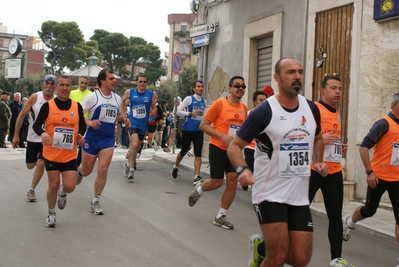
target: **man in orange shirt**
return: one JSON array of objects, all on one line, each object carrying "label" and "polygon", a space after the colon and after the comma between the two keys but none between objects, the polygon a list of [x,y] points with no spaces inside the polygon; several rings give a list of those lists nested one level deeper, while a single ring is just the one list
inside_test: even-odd
[{"label": "man in orange shirt", "polygon": [[311,166],[312,167],[309,186],[309,202],[313,200],[317,191],[321,189],[323,196],[325,207],[329,220],[328,236],[330,244],[331,260],[330,267],[350,266],[345,259],[341,258],[343,240],[340,233],[343,231],[342,226],[343,186],[343,180],[341,160],[342,156],[348,149],[348,145],[341,142],[341,123],[339,111],[337,109],[341,96],[342,87],[340,79],[335,76],[326,76],[321,83],[321,87],[320,92],[322,100],[315,102],[320,112],[321,128],[321,133],[323,137],[324,146],[323,161],[328,167],[328,175],[325,177],[315,170],[313,161]]},{"label": "man in orange shirt", "polygon": [[234,227],[226,218],[226,214],[234,199],[236,193],[237,181],[238,175],[228,159],[227,152],[227,147],[232,140],[236,133],[243,123],[247,115],[247,107],[239,100],[244,96],[246,87],[243,76],[233,76],[229,82],[229,96],[220,98],[213,103],[203,118],[200,125],[201,130],[210,136],[209,154],[210,172],[211,178],[207,179],[202,183],[197,184],[189,196],[189,206],[194,206],[202,194],[206,191],[216,190],[223,185],[224,176],[226,172],[226,187],[222,196],[220,209],[214,220],[213,225],[232,230]]},{"label": "man in orange shirt", "polygon": [[[43,145],[43,155],[48,178],[48,188],[47,193],[48,213],[45,227],[57,227],[55,207],[56,201],[59,209],[64,209],[66,204],[66,194],[74,191],[76,185],[77,163],[77,143],[83,144],[83,136],[86,130],[86,124],[84,119],[82,106],[78,103],[70,99],[69,96],[71,89],[71,81],[68,76],[62,75],[57,78],[56,83],[57,97],[43,104],[39,112],[37,119],[33,125],[33,129],[37,135],[41,137]],[[60,173],[62,177],[62,185],[60,179]],[[41,127],[45,124],[45,130]],[[58,192],[58,203],[57,200],[57,190]]]},{"label": "man in orange shirt", "polygon": [[[398,160],[399,156],[399,93],[395,93],[392,98],[391,105],[391,111],[385,116],[374,123],[369,132],[363,140],[359,147],[360,156],[366,171],[367,179],[367,188],[366,201],[364,206],[359,206],[352,215],[348,215],[343,222],[343,237],[344,241],[348,241],[356,223],[366,218],[372,217],[377,210],[382,195],[387,191],[391,201],[396,222],[395,231],[396,238],[399,244],[399,188],[398,184],[399,180],[399,164]],[[370,161],[369,150],[374,147],[372,159]]]}]

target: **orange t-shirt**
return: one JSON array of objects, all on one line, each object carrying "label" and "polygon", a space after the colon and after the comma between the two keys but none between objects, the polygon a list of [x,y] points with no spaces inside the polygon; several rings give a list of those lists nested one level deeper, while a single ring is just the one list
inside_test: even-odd
[{"label": "orange t-shirt", "polygon": [[371,163],[372,168],[376,176],[381,179],[389,182],[398,181],[399,173],[399,159],[393,155],[394,150],[398,151],[399,143],[399,125],[388,116],[382,117],[388,122],[389,128],[388,132],[382,137],[374,147],[374,150],[372,158]]},{"label": "orange t-shirt", "polygon": [[72,100],[72,104],[69,110],[59,110],[54,100],[48,101],[49,107],[49,111],[48,116],[45,122],[46,126],[46,131],[50,136],[52,144],[43,146],[43,157],[48,160],[60,163],[65,163],[77,158],[77,140],[79,125],[78,103]]},{"label": "orange t-shirt", "polygon": [[[340,115],[338,110],[334,113],[327,109],[325,106],[318,102],[314,102],[318,108],[320,112],[321,126],[321,134],[329,132],[333,132],[333,135],[341,139],[341,128]],[[334,157],[330,156],[332,154],[331,149],[329,150],[326,149],[326,145],[323,154],[323,162],[328,165],[328,174],[333,174],[338,172],[342,170],[342,166],[340,160],[342,154],[342,149],[339,144],[329,145],[336,151],[338,148],[338,153],[337,151],[333,160]],[[314,170],[314,162],[312,162],[311,168]],[[326,160],[326,158],[331,158],[331,160]],[[337,158],[336,159],[339,154],[339,162]],[[327,156],[326,153],[330,153]],[[333,161],[337,160],[336,162]]]},{"label": "orange t-shirt", "polygon": [[[233,104],[229,102],[227,97],[223,97],[215,101],[210,107],[206,113],[204,117],[212,123],[212,127],[219,132],[235,137],[237,131],[241,126],[247,116],[247,108],[243,103]],[[220,149],[227,150],[227,147],[219,138],[211,136],[210,139],[210,143],[220,148]]]}]

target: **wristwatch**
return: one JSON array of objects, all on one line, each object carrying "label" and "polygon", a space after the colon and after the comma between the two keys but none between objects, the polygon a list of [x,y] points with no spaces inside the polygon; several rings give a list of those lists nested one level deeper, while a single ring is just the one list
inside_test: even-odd
[{"label": "wristwatch", "polygon": [[368,175],[374,172],[372,171],[374,170],[366,170],[366,175]]},{"label": "wristwatch", "polygon": [[238,166],[235,170],[235,172],[239,175],[246,169],[248,169],[248,166],[242,165]]}]

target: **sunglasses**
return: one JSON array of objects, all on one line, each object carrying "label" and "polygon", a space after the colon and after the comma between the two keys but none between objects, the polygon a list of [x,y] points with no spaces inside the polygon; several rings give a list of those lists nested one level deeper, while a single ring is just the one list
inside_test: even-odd
[{"label": "sunglasses", "polygon": [[140,81],[137,82],[141,83],[147,83],[147,81],[145,81],[140,80]]},{"label": "sunglasses", "polygon": [[237,85],[239,84],[231,86],[237,89],[243,88],[241,89],[246,89],[246,86],[244,85]]}]

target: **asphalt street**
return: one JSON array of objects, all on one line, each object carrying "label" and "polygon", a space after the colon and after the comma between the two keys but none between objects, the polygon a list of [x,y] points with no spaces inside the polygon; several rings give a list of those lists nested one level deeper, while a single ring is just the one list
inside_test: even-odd
[{"label": "asphalt street", "polygon": [[[5,267],[34,266],[135,266],[139,267],[156,266],[174,267],[197,266],[247,266],[250,253],[249,236],[260,231],[251,203],[250,193],[238,189],[235,200],[227,215],[230,222],[234,224],[235,230],[225,230],[212,224],[214,217],[218,211],[222,189],[205,193],[194,207],[188,207],[187,197],[192,188],[193,171],[182,167],[179,171],[179,177],[173,180],[170,176],[171,164],[152,160],[154,151],[145,150],[139,160],[134,182],[128,182],[123,175],[123,166],[125,150],[116,151],[109,170],[108,182],[99,202],[105,213],[102,217],[91,214],[89,208],[92,197],[95,174],[86,177],[73,193],[68,195],[66,209],[57,211],[58,228],[51,229],[44,226],[47,210],[45,195],[47,184],[46,174],[35,191],[39,201],[35,203],[26,203],[26,193],[31,182],[32,172],[25,167],[23,149],[13,150],[9,148],[0,151],[1,194],[0,265]],[[349,242],[344,244],[343,257],[356,266],[394,266],[399,255],[396,244],[359,232],[354,232]],[[314,246],[311,267],[327,266],[330,260],[327,233],[327,220],[322,217],[314,216]]]}]

